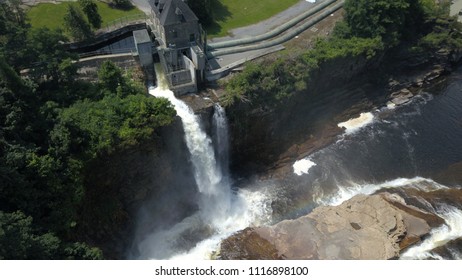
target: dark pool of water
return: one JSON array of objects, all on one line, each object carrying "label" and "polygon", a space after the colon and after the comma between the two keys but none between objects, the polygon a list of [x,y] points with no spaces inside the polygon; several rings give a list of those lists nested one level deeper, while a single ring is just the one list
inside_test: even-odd
[{"label": "dark pool of water", "polygon": [[[423,92],[417,96],[409,103],[392,109],[380,108],[370,112],[375,116],[373,122],[352,134],[340,136],[337,142],[309,156],[310,160],[316,163],[306,174],[299,176],[294,174],[289,176],[280,183],[281,189],[282,205],[278,209],[281,218],[294,218],[309,212],[318,205],[314,200],[323,196],[328,196],[337,192],[339,186],[344,186],[363,184],[377,184],[399,178],[412,178],[418,176],[428,178],[434,178],[439,173],[445,170],[451,165],[462,161],[462,71],[458,71],[442,84],[427,92]],[[379,92],[384,89],[375,89]],[[275,202],[276,207],[280,202]]]}]

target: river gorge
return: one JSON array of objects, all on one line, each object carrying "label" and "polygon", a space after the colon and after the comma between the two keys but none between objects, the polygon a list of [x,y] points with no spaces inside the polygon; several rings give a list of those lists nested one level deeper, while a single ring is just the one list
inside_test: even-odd
[{"label": "river gorge", "polygon": [[[310,99],[311,109],[304,116],[299,110],[292,112],[292,120],[287,131],[298,131],[297,141],[280,144],[286,148],[273,164],[246,161],[240,168],[232,141],[237,137],[248,138],[247,135],[232,135],[224,109],[215,103],[212,114],[196,114],[161,84],[149,91],[153,96],[168,98],[174,106],[181,120],[184,131],[183,156],[186,160],[169,171],[171,176],[179,175],[182,179],[147,201],[139,213],[133,242],[126,257],[139,259],[288,258],[318,258],[325,259],[400,258],[413,259],[432,258],[458,259],[460,255],[459,239],[462,235],[461,194],[459,188],[461,183],[462,141],[462,71],[458,70],[434,85],[417,91],[406,102],[387,103],[383,97],[388,90],[384,84],[374,83],[351,84]],[[320,244],[338,244],[337,248],[324,251],[307,246],[308,253],[296,254],[289,249],[276,245],[290,243],[279,235],[266,235],[261,232],[277,232],[279,225],[314,215],[323,209],[330,206],[339,207],[356,195],[378,194],[396,210],[396,202],[420,211],[413,223],[421,223],[425,219],[425,230],[417,239],[405,235],[413,229],[406,228],[392,246],[395,251],[377,255],[365,253],[360,241],[361,254],[355,254],[344,239],[358,238],[344,232],[333,239],[320,229],[323,223],[318,220],[313,226],[319,230],[318,235],[310,238]],[[367,229],[360,221],[351,222],[353,234]],[[272,243],[261,248],[248,248],[247,241],[256,245],[263,236],[263,241]],[[260,236],[246,240],[249,230],[259,232]],[[312,233],[306,232],[290,238],[302,239]],[[374,251],[377,244],[367,244],[367,251]],[[253,168],[259,164],[267,166],[263,173],[259,167]],[[329,231],[344,230],[343,225]],[[288,225],[283,231],[295,229]]]}]

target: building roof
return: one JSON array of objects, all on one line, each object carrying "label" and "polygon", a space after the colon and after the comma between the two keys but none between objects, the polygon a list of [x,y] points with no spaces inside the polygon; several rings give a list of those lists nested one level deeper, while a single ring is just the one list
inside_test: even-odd
[{"label": "building roof", "polygon": [[143,30],[139,30],[133,31],[134,41],[135,39],[135,44],[145,43],[147,42],[151,42],[151,40],[148,33],[146,29],[141,29]]},{"label": "building roof", "polygon": [[[164,26],[177,24],[187,22],[196,22],[199,20],[194,13],[189,7],[186,3],[181,0],[160,0],[158,5],[163,5],[162,11],[159,16],[160,23]],[[159,11],[158,7],[152,7],[158,11]],[[156,2],[151,0],[151,4],[152,3]]]}]

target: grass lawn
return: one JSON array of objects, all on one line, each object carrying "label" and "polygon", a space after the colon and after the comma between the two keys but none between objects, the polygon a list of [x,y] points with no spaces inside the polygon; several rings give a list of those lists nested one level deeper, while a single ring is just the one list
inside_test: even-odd
[{"label": "grass lawn", "polygon": [[251,25],[266,19],[290,7],[301,0],[216,0],[213,7],[215,22],[216,23],[206,28],[207,32],[210,37],[215,37],[226,36],[231,29]]},{"label": "grass lawn", "polygon": [[[32,7],[27,13],[29,19],[31,24],[32,28],[47,27],[51,29],[60,28],[64,29],[64,22],[63,18],[67,10],[67,6],[71,3],[53,4],[43,3]],[[97,1],[98,10],[101,16],[103,21],[102,26],[104,27],[107,23],[122,17],[138,14],[142,14],[142,11],[141,11],[135,7],[129,10],[123,10],[111,8],[108,4],[101,2]],[[73,4],[78,5],[77,2]]]}]

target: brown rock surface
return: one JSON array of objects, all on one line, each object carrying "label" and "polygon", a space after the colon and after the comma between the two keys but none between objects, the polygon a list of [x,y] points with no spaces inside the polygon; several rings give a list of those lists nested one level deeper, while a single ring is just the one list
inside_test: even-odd
[{"label": "brown rock surface", "polygon": [[[356,196],[338,206],[322,206],[317,208],[311,213],[295,220],[286,220],[272,226],[247,229],[232,236],[224,241],[221,246],[220,257],[224,259],[243,259],[251,255],[262,259],[273,259],[277,258],[292,259],[390,259],[397,258],[402,249],[419,241],[430,232],[432,226],[438,226],[444,221],[437,216],[405,204],[404,200],[396,194],[383,193],[369,196],[363,195]],[[265,245],[262,250],[261,246],[252,245],[252,239],[256,240]],[[269,254],[267,248],[272,248]]]}]

